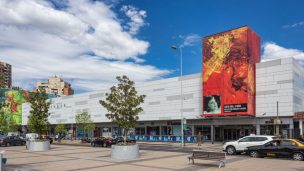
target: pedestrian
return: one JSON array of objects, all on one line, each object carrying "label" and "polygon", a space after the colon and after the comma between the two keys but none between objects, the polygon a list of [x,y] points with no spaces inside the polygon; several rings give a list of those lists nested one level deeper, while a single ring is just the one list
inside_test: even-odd
[{"label": "pedestrian", "polygon": [[201,146],[202,142],[202,136],[201,131],[199,131],[197,136],[197,140],[198,146]]}]

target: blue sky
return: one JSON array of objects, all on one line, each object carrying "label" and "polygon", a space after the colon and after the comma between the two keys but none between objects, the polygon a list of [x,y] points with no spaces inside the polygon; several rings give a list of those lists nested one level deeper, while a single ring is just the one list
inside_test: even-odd
[{"label": "blue sky", "polygon": [[[183,39],[178,38],[179,35],[186,36],[191,34],[195,34],[202,37],[219,32],[246,25],[252,28],[261,38],[261,45],[267,42],[273,42],[286,48],[299,49],[304,50],[304,24],[298,26],[294,28],[285,28],[284,25],[290,25],[304,21],[304,14],[302,8],[304,5],[304,1],[297,0],[295,1],[286,1],[270,0],[266,1],[262,0],[253,1],[245,0],[232,0],[228,1],[220,0],[199,0],[173,1],[169,0],[155,1],[131,1],[127,0],[122,3],[131,4],[139,8],[147,11],[147,17],[146,22],[150,24],[140,32],[139,37],[143,38],[151,43],[151,47],[149,48],[149,52],[146,56],[147,63],[163,68],[174,70],[179,70],[179,58],[174,54],[170,48],[170,44],[183,44]],[[187,74],[197,73],[201,71],[202,53],[201,40],[192,46],[187,46],[183,48],[184,62],[184,73]],[[174,72],[168,77],[179,75],[179,72]]]},{"label": "blue sky", "polygon": [[179,0],[175,1],[169,0],[108,0],[102,1],[80,0],[42,0],[38,1],[32,0],[23,1],[13,0],[1,0],[0,5],[0,60],[10,63],[13,67],[13,84],[28,90],[35,87],[37,81],[45,81],[49,76],[58,75],[71,83],[77,93],[103,89],[115,84],[115,76],[125,74],[137,82],[142,82],[177,76],[181,73],[178,53],[170,48],[173,44],[183,47],[184,74],[192,74],[201,72],[202,66],[202,50],[201,37],[246,25],[253,29],[261,38],[261,54],[264,59],[273,59],[293,56],[304,66],[304,14],[302,10],[304,1],[298,0],[291,1],[259,0],[254,1],[244,0]]}]

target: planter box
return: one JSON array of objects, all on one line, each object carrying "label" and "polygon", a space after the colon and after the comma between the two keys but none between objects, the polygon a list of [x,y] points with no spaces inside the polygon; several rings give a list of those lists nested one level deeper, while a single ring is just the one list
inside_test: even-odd
[{"label": "planter box", "polygon": [[28,141],[27,140],[26,145],[27,150],[34,151],[46,151],[50,149],[50,142],[48,141]]},{"label": "planter box", "polygon": [[135,159],[139,158],[139,148],[138,144],[134,144],[136,145],[112,145],[111,152],[111,158],[114,159],[119,159],[128,160]]}]

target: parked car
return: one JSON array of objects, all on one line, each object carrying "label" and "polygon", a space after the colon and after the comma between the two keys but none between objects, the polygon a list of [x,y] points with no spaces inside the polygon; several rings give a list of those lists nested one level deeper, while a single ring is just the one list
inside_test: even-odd
[{"label": "parked car", "polygon": [[81,141],[83,143],[91,143],[93,140],[86,137],[87,138],[82,138]]},{"label": "parked car", "polygon": [[[120,137],[116,138],[117,143],[123,143],[124,141],[124,137]],[[126,142],[129,143],[136,143],[136,140],[134,139],[127,138]]]},{"label": "parked car", "polygon": [[304,147],[300,147],[298,144],[293,141],[289,139],[285,139],[283,140],[275,140],[268,142],[263,145],[256,146],[252,146],[247,148],[246,153],[255,158],[258,157],[274,157],[291,158],[294,160],[298,160],[302,161],[304,158]]},{"label": "parked car", "polygon": [[26,141],[17,136],[6,136],[4,137],[0,137],[0,146],[10,146],[25,145],[26,143]]},{"label": "parked car", "polygon": [[91,142],[91,146],[95,147],[97,146],[106,147],[110,147],[112,145],[117,143],[116,139],[110,138],[98,138],[96,139]]},{"label": "parked car", "polygon": [[255,136],[247,136],[240,139],[236,141],[226,142],[224,143],[223,147],[223,151],[226,151],[227,153],[227,154],[231,155],[244,152],[247,148],[247,147],[251,146],[262,145],[273,140],[276,137],[272,136],[261,135],[257,135]]}]

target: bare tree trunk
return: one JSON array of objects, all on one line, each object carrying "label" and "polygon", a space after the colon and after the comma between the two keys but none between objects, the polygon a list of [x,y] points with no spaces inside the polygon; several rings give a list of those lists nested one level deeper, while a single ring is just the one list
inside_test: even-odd
[{"label": "bare tree trunk", "polygon": [[127,142],[127,130],[128,129],[124,128],[124,143],[126,146]]}]

